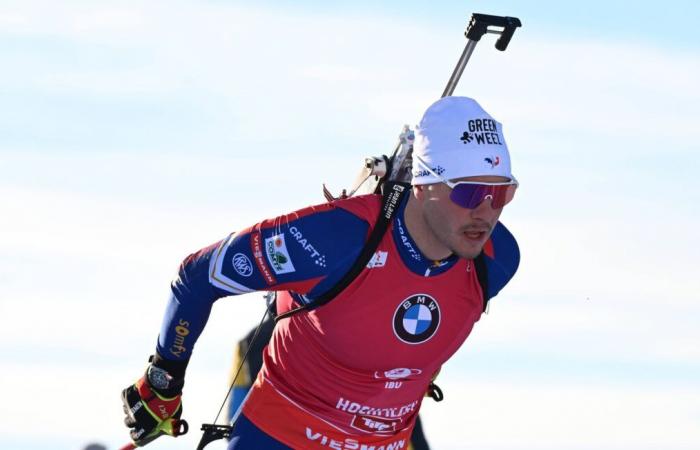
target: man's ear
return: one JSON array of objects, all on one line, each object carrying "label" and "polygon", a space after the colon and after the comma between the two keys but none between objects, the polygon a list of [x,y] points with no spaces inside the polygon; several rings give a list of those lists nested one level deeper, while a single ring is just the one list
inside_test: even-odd
[{"label": "man's ear", "polygon": [[421,201],[424,200],[426,193],[425,185],[417,185],[413,186],[413,194],[417,199]]}]

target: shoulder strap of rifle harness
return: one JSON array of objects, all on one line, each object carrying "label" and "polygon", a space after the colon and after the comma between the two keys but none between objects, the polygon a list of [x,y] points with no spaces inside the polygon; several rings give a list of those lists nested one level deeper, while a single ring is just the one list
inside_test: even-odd
[{"label": "shoulder strap of rifle harness", "polygon": [[385,181],[382,185],[383,192],[382,197],[382,206],[377,220],[363,249],[349,270],[330,290],[318,297],[313,302],[302,305],[280,314],[275,317],[275,322],[306,310],[315,309],[328,303],[351,284],[369,262],[386,232],[401,203],[411,188],[409,183],[394,181]]}]

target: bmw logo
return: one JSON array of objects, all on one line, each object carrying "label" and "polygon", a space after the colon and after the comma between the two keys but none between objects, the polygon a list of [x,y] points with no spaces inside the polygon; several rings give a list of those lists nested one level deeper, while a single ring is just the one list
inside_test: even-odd
[{"label": "bmw logo", "polygon": [[402,341],[409,344],[419,344],[428,341],[435,333],[439,327],[440,319],[440,311],[439,306],[434,298],[426,294],[416,294],[404,300],[398,307],[393,316],[393,327],[395,335]]}]

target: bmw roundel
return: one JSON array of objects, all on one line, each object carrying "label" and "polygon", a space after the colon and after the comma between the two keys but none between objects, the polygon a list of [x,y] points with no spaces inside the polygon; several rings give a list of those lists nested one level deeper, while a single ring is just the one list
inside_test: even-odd
[{"label": "bmw roundel", "polygon": [[428,341],[435,333],[439,327],[440,319],[440,310],[437,301],[429,295],[425,294],[416,294],[402,301],[395,312],[393,318],[393,329],[396,336],[402,341],[409,344],[419,344]]}]

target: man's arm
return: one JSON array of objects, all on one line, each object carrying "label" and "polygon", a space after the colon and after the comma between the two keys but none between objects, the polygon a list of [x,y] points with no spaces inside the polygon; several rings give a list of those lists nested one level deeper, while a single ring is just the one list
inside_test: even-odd
[{"label": "man's arm", "polygon": [[286,290],[312,298],[329,289],[352,264],[362,248],[369,226],[367,222],[344,209],[327,204],[309,208],[262,222],[232,235],[185,258],[180,267],[177,278],[172,282],[170,297],[158,339],[157,352],[166,360],[187,361],[195,343],[205,326],[214,303],[218,298],[261,290]]},{"label": "man's arm", "polygon": [[131,428],[130,436],[137,446],[142,446],[164,434],[178,435],[182,410],[181,397],[186,368],[194,346],[208,319],[214,302],[222,297],[260,290],[288,290],[312,300],[335,284],[355,260],[365,242],[369,223],[360,216],[333,204],[323,204],[261,222],[251,227],[190,255],[180,265],[177,278],[172,282],[170,296],[158,339],[156,351],[146,372],[138,381],[122,392],[122,399],[126,415],[125,424]]}]

